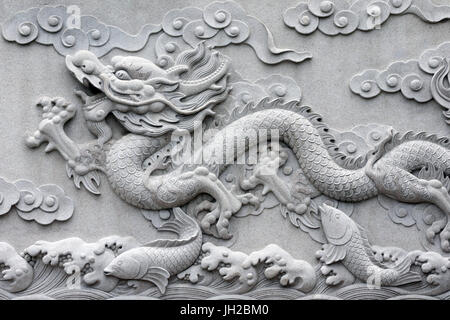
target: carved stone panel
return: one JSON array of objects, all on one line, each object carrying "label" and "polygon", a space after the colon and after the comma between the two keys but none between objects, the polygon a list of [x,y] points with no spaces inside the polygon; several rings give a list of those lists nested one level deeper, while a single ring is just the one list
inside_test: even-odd
[{"label": "carved stone panel", "polygon": [[0,134],[2,149],[0,160],[0,299],[438,299],[450,298],[450,43],[448,37],[450,0],[399,0],[193,1],[193,7],[182,1],[47,1],[42,5],[31,0],[0,1],[0,59],[2,67]]}]

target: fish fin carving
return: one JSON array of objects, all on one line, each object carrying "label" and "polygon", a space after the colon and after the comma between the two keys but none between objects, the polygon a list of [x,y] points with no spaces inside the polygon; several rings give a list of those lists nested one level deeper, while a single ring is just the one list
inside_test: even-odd
[{"label": "fish fin carving", "polygon": [[396,270],[401,274],[404,274],[410,271],[410,269],[412,262],[410,258],[411,257],[406,256],[406,257],[396,264],[394,268]]},{"label": "fish fin carving", "polygon": [[324,252],[324,263],[328,265],[333,263],[338,262],[344,259],[346,255],[347,251],[345,246],[337,246],[330,244],[325,244],[323,248]]},{"label": "fish fin carving", "polygon": [[144,246],[149,247],[171,247],[180,246],[188,243],[192,241],[197,238],[200,232],[199,226],[195,220],[188,215],[187,215],[180,207],[173,208],[174,219],[163,224],[157,229],[160,231],[166,231],[175,233],[180,237],[189,233],[188,237],[181,239],[158,239],[145,244]]},{"label": "fish fin carving", "polygon": [[407,256],[395,265],[394,269],[399,272],[400,276],[399,277],[393,284],[393,285],[398,286],[416,282],[418,282],[422,281],[422,276],[418,273],[409,271],[412,263],[411,258]]},{"label": "fish fin carving", "polygon": [[411,283],[420,282],[422,281],[422,277],[419,273],[413,272],[407,272],[407,273],[400,275],[398,279],[393,283],[391,285],[395,286],[399,286]]},{"label": "fish fin carving", "polygon": [[369,242],[367,235],[367,232],[365,228],[359,225],[357,225],[358,230],[361,238],[364,249],[371,262],[380,267],[383,267],[375,258],[373,253],[372,246]]},{"label": "fish fin carving", "polygon": [[155,284],[161,293],[164,294],[167,286],[168,284],[168,279],[170,278],[170,274],[167,270],[160,267],[149,267],[146,273],[141,279],[152,283]]},{"label": "fish fin carving", "polygon": [[163,224],[161,226],[158,230],[161,231],[166,231],[175,233],[179,236],[183,230],[183,229],[192,224],[191,219],[187,214],[185,214],[181,208],[177,207],[173,209],[174,219]]},{"label": "fish fin carving", "polygon": [[173,208],[173,211],[174,219],[170,221],[166,222],[161,225],[158,230],[161,231],[167,231],[175,233],[180,236],[183,231],[188,227],[197,226],[197,222],[196,222],[190,217],[180,208],[176,207],[178,208]]}]

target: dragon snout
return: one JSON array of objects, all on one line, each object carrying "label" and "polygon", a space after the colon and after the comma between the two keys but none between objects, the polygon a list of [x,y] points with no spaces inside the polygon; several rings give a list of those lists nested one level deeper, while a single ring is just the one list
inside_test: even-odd
[{"label": "dragon snout", "polygon": [[75,66],[80,68],[84,66],[87,62],[91,62],[94,64],[99,61],[98,59],[92,52],[84,50],[82,50],[77,52],[72,56],[68,55],[66,58],[66,62],[69,62]]},{"label": "dragon snout", "polygon": [[107,70],[107,69],[93,53],[85,50],[80,50],[74,56],[68,55],[66,58],[66,65],[69,70],[73,73],[80,82],[86,85],[86,80],[98,89],[101,89],[101,82],[98,76],[103,72]]}]

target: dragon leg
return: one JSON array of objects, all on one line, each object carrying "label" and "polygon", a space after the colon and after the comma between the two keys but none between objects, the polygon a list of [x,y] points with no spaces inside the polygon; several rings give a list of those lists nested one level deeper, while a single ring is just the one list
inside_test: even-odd
[{"label": "dragon leg", "polygon": [[[439,180],[426,180],[418,178],[409,172],[398,167],[383,163],[381,164],[376,164],[366,169],[368,175],[376,185],[379,192],[398,201],[409,203],[417,203],[426,202],[434,204],[442,210],[447,216],[450,215],[450,196],[447,190]],[[440,232],[441,242],[441,246],[443,250],[449,252],[450,248],[449,242],[450,236],[450,224],[446,225],[448,218],[434,222],[431,227],[426,231],[427,239],[432,243],[436,234]]]},{"label": "dragon leg", "polygon": [[269,192],[273,192],[279,201],[285,205],[291,202],[293,202],[291,198],[291,192],[288,185],[280,178],[279,178],[277,174],[279,167],[285,163],[287,159],[287,154],[282,152],[279,156],[276,152],[271,151],[264,157],[256,165],[251,176],[245,179],[241,179],[240,186],[243,190],[250,190],[256,188],[257,185],[263,185],[264,188],[262,194],[265,195]]},{"label": "dragon leg", "polygon": [[[45,149],[46,153],[56,149],[67,162],[66,170],[69,177],[73,177],[76,187],[79,188],[81,183],[91,192],[95,194],[99,194],[97,187],[99,184],[99,179],[95,170],[103,170],[103,165],[97,160],[102,157],[104,149],[96,142],[92,143],[78,144],[67,135],[64,129],[65,124],[75,116],[77,108],[63,98],[57,97],[53,98],[47,97],[41,97],[36,106],[43,108],[42,119],[39,124],[37,130],[26,137],[26,145],[31,148],[36,148],[47,141],[48,144]],[[99,123],[92,126],[101,134],[105,132],[107,140],[109,140],[109,135],[107,130]]]},{"label": "dragon leg", "polygon": [[304,194],[302,198],[294,196],[292,191],[292,185],[291,185],[280,178],[277,173],[280,167],[286,163],[288,155],[285,151],[278,152],[270,151],[267,155],[261,158],[259,162],[255,166],[252,173],[249,177],[240,180],[240,187],[244,190],[250,190],[255,188],[259,185],[263,185],[262,195],[264,196],[270,192],[277,198],[280,203],[286,207],[287,211],[291,213],[291,214],[302,215],[306,212],[310,203],[310,198],[308,195]]},{"label": "dragon leg", "polygon": [[199,186],[198,190],[210,195],[216,200],[216,205],[211,207],[213,210],[206,214],[201,221],[201,226],[204,231],[211,234],[211,226],[215,224],[219,236],[224,239],[231,238],[232,235],[228,232],[229,220],[232,215],[239,211],[243,204],[255,204],[259,203],[258,199],[253,195],[249,193],[239,195],[235,194],[226,188],[216,175],[212,173],[205,167],[198,167],[193,171],[185,173],[179,178],[195,181],[195,185]]}]

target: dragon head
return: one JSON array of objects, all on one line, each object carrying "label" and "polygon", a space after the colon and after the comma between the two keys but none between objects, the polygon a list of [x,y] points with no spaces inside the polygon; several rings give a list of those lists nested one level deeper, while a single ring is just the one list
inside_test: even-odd
[{"label": "dragon head", "polygon": [[201,121],[207,114],[213,114],[212,107],[226,99],[230,89],[227,85],[230,65],[229,60],[217,52],[207,48],[201,43],[196,48],[182,52],[177,58],[172,68],[164,69],[144,58],[132,56],[116,56],[111,59],[111,65],[105,65],[92,53],[88,51],[78,51],[75,55],[66,57],[66,65],[79,81],[85,85],[101,91],[99,95],[91,97],[82,94],[85,104],[84,110],[87,120],[102,121],[109,113],[113,113],[130,132],[153,136],[162,134],[175,129],[192,129],[195,121]]}]

